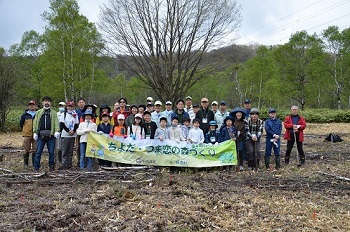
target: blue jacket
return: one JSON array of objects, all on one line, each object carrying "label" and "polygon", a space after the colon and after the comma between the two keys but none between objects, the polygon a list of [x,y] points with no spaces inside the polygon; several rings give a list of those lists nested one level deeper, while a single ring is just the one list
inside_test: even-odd
[{"label": "blue jacket", "polygon": [[[224,127],[222,130],[220,137],[219,142],[223,142],[231,139],[229,131],[227,127]],[[234,137],[238,137],[236,135],[236,131],[234,127],[232,127],[232,129],[231,133],[232,133]]]},{"label": "blue jacket", "polygon": [[179,114],[177,108],[171,115],[171,119],[172,121],[174,117],[177,117],[179,120],[179,125],[183,125],[183,119],[186,118],[190,118],[188,113],[185,111],[182,112],[182,114]]},{"label": "blue jacket", "polygon": [[280,120],[276,118],[274,119],[272,119],[270,118],[265,121],[265,128],[267,141],[268,139],[272,139],[274,134],[279,135],[281,134],[282,130],[282,124]]},{"label": "blue jacket", "polygon": [[[216,144],[214,143],[219,142],[220,138],[220,133],[215,130],[213,131],[209,130],[207,134],[205,136],[205,143],[209,143]],[[215,139],[215,141],[212,141],[212,139]]]}]

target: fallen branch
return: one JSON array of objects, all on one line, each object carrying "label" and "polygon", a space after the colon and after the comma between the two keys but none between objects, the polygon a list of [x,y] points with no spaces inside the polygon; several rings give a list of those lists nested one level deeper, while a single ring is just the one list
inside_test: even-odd
[{"label": "fallen branch", "polygon": [[103,167],[102,165],[101,169],[106,170],[112,171],[115,170],[136,170],[149,169],[152,167],[146,166],[139,166],[123,167]]},{"label": "fallen branch", "polygon": [[31,180],[25,176],[22,175],[18,173],[15,173],[14,171],[2,168],[0,168],[0,170],[10,173],[26,180],[30,182],[31,182]]},{"label": "fallen branch", "polygon": [[349,181],[350,183],[350,178],[339,176],[332,174],[319,171],[318,172],[318,173],[324,175],[333,177],[340,180]]}]

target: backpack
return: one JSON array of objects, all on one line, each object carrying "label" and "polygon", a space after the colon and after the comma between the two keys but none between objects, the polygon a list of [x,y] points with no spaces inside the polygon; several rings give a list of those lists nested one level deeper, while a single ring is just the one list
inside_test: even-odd
[{"label": "backpack", "polygon": [[326,136],[325,140],[333,142],[333,143],[337,142],[341,142],[344,140],[342,139],[341,138],[341,137],[335,133],[330,133],[327,135]]}]

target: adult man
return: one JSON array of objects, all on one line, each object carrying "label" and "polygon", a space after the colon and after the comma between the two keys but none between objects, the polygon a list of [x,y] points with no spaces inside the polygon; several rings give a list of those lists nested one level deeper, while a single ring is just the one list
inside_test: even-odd
[{"label": "adult man", "polygon": [[251,107],[251,101],[250,99],[246,99],[244,102],[244,105],[246,113],[246,119],[248,119],[250,115]]},{"label": "adult man", "polygon": [[192,103],[192,98],[191,96],[187,96],[185,100],[185,109],[184,107],[185,112],[187,112],[188,113],[191,120],[192,121],[195,117],[195,113],[193,112]]},{"label": "adult man", "polygon": [[148,104],[152,104],[153,106],[154,100],[152,97],[147,97],[146,102],[146,106]]},{"label": "adult man", "polygon": [[213,111],[214,115],[217,113],[218,109],[218,102],[217,101],[213,101],[211,104],[211,110]]},{"label": "adult man", "polygon": [[[58,161],[60,163],[62,163],[62,150],[61,137],[58,137],[56,140],[55,150],[57,155]],[[66,103],[64,102],[59,102],[59,108],[57,114],[58,119],[62,118],[61,117],[61,115],[63,115],[66,109]]]},{"label": "adult man", "polygon": [[154,105],[154,112],[151,113],[151,115],[152,121],[153,121],[157,124],[157,128],[160,128],[160,118],[165,117],[165,115],[161,112],[162,110],[162,102],[158,101],[156,101]]},{"label": "adult man", "polygon": [[174,111],[172,109],[172,103],[171,101],[167,101],[165,104],[165,111],[161,112],[166,116],[167,120],[167,127],[170,127],[171,125],[171,115],[172,115]]},{"label": "adult man", "polygon": [[178,124],[182,126],[185,118],[189,118],[189,115],[186,111],[185,113],[184,107],[185,103],[184,100],[180,99],[176,102],[176,104],[177,108],[171,116],[171,121],[175,118],[179,119],[178,120]]},{"label": "adult man", "polygon": [[113,110],[114,111],[110,113],[111,118],[112,117],[115,110],[116,112],[119,107],[120,107],[119,102],[116,102],[114,105]]},{"label": "adult man", "polygon": [[154,105],[151,103],[147,103],[146,108],[147,109],[144,111],[152,112],[150,113],[154,112]]},{"label": "adult man", "polygon": [[32,164],[34,167],[34,162],[36,146],[36,142],[33,138],[33,120],[36,114],[37,106],[35,101],[31,100],[28,104],[28,110],[27,110],[21,115],[20,122],[20,126],[22,129],[23,143],[23,147],[25,151],[23,155],[24,165],[24,167],[28,167],[29,163],[29,153],[32,152],[32,158],[31,156]]},{"label": "adult man", "polygon": [[284,126],[286,129],[284,136],[284,139],[287,140],[287,148],[285,158],[285,164],[288,165],[289,163],[290,155],[295,141],[296,141],[297,147],[298,152],[300,160],[298,160],[299,164],[301,165],[305,164],[305,155],[303,149],[304,132],[303,132],[306,127],[306,122],[304,118],[298,114],[298,107],[294,105],[294,106],[291,107],[291,115],[286,116],[285,120],[284,121]]},{"label": "adult man", "polygon": [[270,162],[270,158],[272,149],[274,150],[276,169],[280,169],[280,136],[282,128],[282,125],[280,120],[276,118],[276,111],[274,108],[270,108],[269,111],[269,117],[265,122],[266,140],[265,159],[265,163],[266,169],[269,169]]},{"label": "adult man", "polygon": [[216,113],[215,116],[215,120],[218,126],[217,129],[217,131],[219,131],[223,124],[224,119],[229,115],[229,113],[226,109],[226,103],[225,101],[221,101],[220,104],[219,109]]},{"label": "adult man", "polygon": [[213,120],[214,120],[214,115],[213,111],[209,109],[209,102],[208,98],[202,98],[201,101],[201,106],[197,113],[196,114],[196,118],[200,120],[200,127],[203,131],[204,134],[208,134],[207,133],[209,129],[209,122]]},{"label": "adult man", "polygon": [[83,99],[82,97],[78,99],[77,102],[78,108],[75,110],[78,116],[78,120],[80,121],[80,120],[83,116],[83,110],[86,103],[84,99],[84,97]]},{"label": "adult man", "polygon": [[114,111],[112,116],[115,123],[116,122],[119,120],[117,118],[119,114],[123,114],[126,120],[127,118],[130,114],[131,113],[129,108],[125,106],[127,106],[127,99],[123,97],[118,100],[119,106],[120,104],[119,108]]},{"label": "adult man", "polygon": [[55,138],[58,138],[60,134],[59,131],[59,122],[57,116],[57,112],[51,109],[51,103],[52,101],[50,97],[44,96],[42,102],[43,108],[38,111],[34,119],[33,126],[33,137],[37,142],[37,147],[35,156],[34,167],[35,171],[39,171],[40,167],[41,156],[46,143],[49,154],[49,163],[50,171],[53,171],[55,167],[55,156],[54,152],[55,148]]}]

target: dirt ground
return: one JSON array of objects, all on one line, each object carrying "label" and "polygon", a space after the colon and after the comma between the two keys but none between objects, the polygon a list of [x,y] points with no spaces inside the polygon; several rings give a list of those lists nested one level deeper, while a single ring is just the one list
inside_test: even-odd
[{"label": "dirt ground", "polygon": [[[93,172],[81,172],[77,170],[36,173],[29,169],[24,169],[22,163],[21,137],[18,133],[0,134],[0,153],[3,157],[0,163],[0,231],[350,231],[350,124],[310,124],[307,129],[304,149],[306,153],[306,165],[300,168],[296,166],[296,152],[293,148],[291,165],[282,167],[279,171],[267,171],[263,169],[257,173],[250,171],[236,172],[223,169],[209,169],[205,170],[183,169],[170,172],[168,168],[151,168],[147,169],[107,171],[96,168]],[[324,142],[324,135],[331,132],[338,132],[345,141],[339,143]],[[47,155],[43,155],[42,166],[47,167]],[[285,152],[286,143],[282,141],[281,154]]]}]

